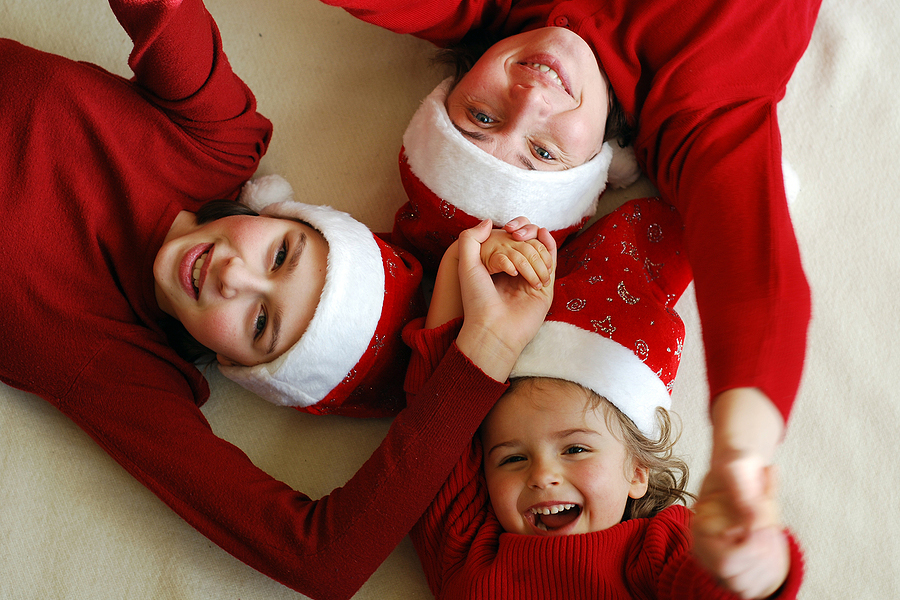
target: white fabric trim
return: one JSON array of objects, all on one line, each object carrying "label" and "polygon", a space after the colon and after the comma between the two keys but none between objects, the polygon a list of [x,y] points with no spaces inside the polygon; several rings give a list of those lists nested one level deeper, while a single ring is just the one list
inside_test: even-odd
[{"label": "white fabric trim", "polygon": [[534,338],[524,349],[509,377],[547,377],[572,381],[591,390],[607,399],[632,420],[643,433],[652,439],[659,434],[655,412],[658,405],[668,409],[671,405],[671,397],[661,379],[629,349],[610,339],[568,323],[556,321],[545,321]]},{"label": "white fabric trim", "polygon": [[288,200],[263,206],[261,214],[300,219],[321,232],[328,242],[327,272],[323,291],[313,317],[305,333],[293,347],[272,362],[250,367],[219,366],[224,375],[265,399],[276,404],[288,406],[309,406],[322,400],[347,376],[367,350],[381,316],[385,291],[385,276],[381,251],[370,230],[347,214],[326,206],[314,206]]},{"label": "white fabric trim", "polygon": [[587,163],[571,169],[556,172],[530,171],[513,166],[483,151],[459,133],[450,120],[444,102],[452,82],[448,78],[427,96],[413,117],[403,137],[403,143],[411,171],[437,196],[476,218],[489,218],[499,226],[518,216],[526,216],[534,223],[552,230],[564,229],[594,215],[599,196],[606,186],[607,175],[612,157],[612,147],[604,142],[601,152]]}]

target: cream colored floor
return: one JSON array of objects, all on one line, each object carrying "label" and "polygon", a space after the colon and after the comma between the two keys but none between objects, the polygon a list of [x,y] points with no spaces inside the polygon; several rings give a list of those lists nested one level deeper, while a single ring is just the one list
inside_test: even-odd
[{"label": "cream colored floor", "polygon": [[[807,553],[808,575],[801,597],[806,600],[861,598],[881,600],[900,598],[900,444],[897,433],[900,416],[898,326],[900,259],[897,158],[900,111],[896,96],[900,78],[900,5],[886,0],[840,0],[824,4],[810,49],[799,66],[780,111],[785,152],[801,178],[803,191],[791,211],[815,297],[807,370],[786,441],[779,455],[785,520],[797,531]],[[0,385],[0,598],[278,599],[299,596],[239,562],[190,528],[131,478],[70,422],[37,398]],[[261,110],[275,122],[275,137],[260,172],[284,174],[306,202],[327,203],[348,211],[375,229],[389,229],[394,210],[404,201],[395,163],[402,133],[418,102],[442,76],[429,68],[427,43],[381,31],[312,0],[207,0],[220,26],[232,64],[257,93]],[[266,404],[213,372],[210,376],[213,396],[203,409],[217,433],[240,446],[267,471],[311,495],[323,494],[347,480],[385,434],[388,422],[312,417]],[[130,44],[102,0],[1,0],[0,34],[42,49],[93,62],[125,75]],[[673,400],[686,425],[682,445],[699,483],[707,453],[706,390],[695,305],[690,294],[678,305],[690,331]],[[358,598],[412,600],[430,597],[411,545],[406,540],[358,594]],[[648,188],[637,186],[606,203],[641,194]]]}]

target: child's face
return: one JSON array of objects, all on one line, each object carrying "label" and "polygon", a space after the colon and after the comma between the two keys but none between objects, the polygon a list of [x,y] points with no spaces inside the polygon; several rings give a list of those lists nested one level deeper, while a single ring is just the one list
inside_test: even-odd
[{"label": "child's face", "polygon": [[271,361],[293,346],[306,329],[314,313],[324,286],[328,247],[324,237],[315,229],[293,220],[251,216],[229,216],[198,226],[192,214],[182,212],[153,262],[157,301],[162,310],[179,320],[196,340],[216,352],[219,362],[248,366]]},{"label": "child's face", "polygon": [[602,409],[592,410],[587,404],[587,392],[573,384],[551,380],[541,380],[538,385],[527,384],[508,393],[498,401],[483,425],[484,469],[493,509],[506,532],[536,535],[566,535],[604,530],[621,522],[628,497],[642,498],[647,489],[647,470],[636,466],[623,444],[608,430]]},{"label": "child's face", "polygon": [[490,48],[457,84],[447,98],[446,105],[450,119],[461,133],[483,150],[508,163],[521,168],[543,170],[562,170],[583,164],[599,152],[602,146],[608,109],[607,82],[590,47],[580,36],[564,28],[548,27],[505,38]]}]

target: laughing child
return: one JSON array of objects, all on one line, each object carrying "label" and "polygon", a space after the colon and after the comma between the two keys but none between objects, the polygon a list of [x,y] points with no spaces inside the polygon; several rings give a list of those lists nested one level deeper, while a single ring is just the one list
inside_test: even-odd
[{"label": "laughing child", "polygon": [[[802,558],[798,546],[777,521],[773,484],[766,488],[754,530],[735,533],[731,544],[719,543],[728,536],[717,530],[721,507],[712,502],[698,507],[695,528],[715,535],[694,537],[691,532],[692,511],[676,502],[686,502],[687,465],[672,456],[673,432],[668,412],[671,389],[680,360],[685,327],[672,308],[690,280],[690,271],[681,250],[682,223],[676,211],[654,198],[631,201],[596,223],[560,251],[553,301],[545,323],[519,357],[510,377],[511,385],[488,415],[473,442],[411,534],[431,588],[436,598],[665,598],[692,599],[795,597],[802,579]],[[443,286],[454,286],[453,247],[440,268],[426,328],[404,333],[415,352],[406,383],[413,393],[460,327],[451,310],[442,312]]]}]

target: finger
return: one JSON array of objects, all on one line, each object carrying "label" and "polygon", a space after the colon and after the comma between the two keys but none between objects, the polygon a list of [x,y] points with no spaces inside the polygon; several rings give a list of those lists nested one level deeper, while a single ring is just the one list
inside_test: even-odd
[{"label": "finger", "polygon": [[530,220],[526,217],[520,216],[511,220],[502,227],[508,232],[511,233],[521,228],[531,224]]},{"label": "finger", "polygon": [[546,273],[546,277],[542,277],[542,279],[545,284],[549,283],[550,272],[553,267],[553,258],[550,252],[545,245],[536,239],[529,242],[529,244],[538,252],[538,259],[542,262],[544,267],[543,272]]},{"label": "finger", "polygon": [[539,229],[535,224],[527,224],[513,231],[508,231],[513,239],[520,241],[527,241],[535,238]]},{"label": "finger", "polygon": [[519,254],[517,260],[512,261],[517,263],[518,273],[523,279],[535,289],[539,290],[543,288],[543,281],[539,274],[535,270],[534,265],[530,262],[523,255]]},{"label": "finger", "polygon": [[513,277],[519,274],[516,266],[512,260],[507,255],[501,254],[493,254],[489,262],[490,266],[490,272],[493,274],[503,272]]},{"label": "finger", "polygon": [[543,285],[549,284],[550,278],[550,271],[552,260],[550,254],[542,244],[536,240],[532,240],[528,242],[530,249],[526,257]]},{"label": "finger", "polygon": [[557,260],[557,246],[555,238],[550,233],[548,229],[544,228],[540,228],[536,239],[542,243],[551,256],[551,260],[548,268],[551,270],[551,283],[555,276],[555,271]]},{"label": "finger", "polygon": [[489,238],[492,228],[491,220],[486,219],[474,227],[463,231],[458,238],[459,264],[460,282],[464,280],[463,274],[479,267],[484,271],[484,276],[489,276],[485,267],[481,259],[481,245]]}]

